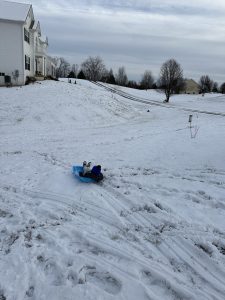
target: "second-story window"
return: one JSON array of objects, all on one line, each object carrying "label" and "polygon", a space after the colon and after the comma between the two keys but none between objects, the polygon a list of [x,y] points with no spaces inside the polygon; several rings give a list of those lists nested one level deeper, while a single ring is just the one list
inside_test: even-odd
[{"label": "second-story window", "polygon": [[25,70],[30,70],[30,57],[26,55],[25,56]]},{"label": "second-story window", "polygon": [[24,28],[24,40],[29,43],[30,43],[30,36],[29,31]]}]

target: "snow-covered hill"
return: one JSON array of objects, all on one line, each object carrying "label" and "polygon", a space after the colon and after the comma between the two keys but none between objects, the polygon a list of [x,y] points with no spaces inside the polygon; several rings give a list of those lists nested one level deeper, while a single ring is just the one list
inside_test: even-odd
[{"label": "snow-covered hill", "polygon": [[[192,299],[225,299],[225,141],[224,137],[225,119],[225,96],[213,94],[204,97],[197,95],[179,95],[171,98],[171,103],[161,106],[152,103],[162,104],[164,95],[155,91],[140,91],[117,87],[121,91],[148,101],[144,103],[135,102],[87,81],[77,80],[77,84],[69,84],[67,80],[59,82],[43,82],[20,88],[0,88],[0,158],[1,170],[0,193],[0,299],[14,300],[31,299],[40,300],[105,299],[153,300]],[[71,165],[81,164],[84,160],[103,165],[105,180],[100,184],[83,184],[71,175]],[[188,122],[189,114],[193,114],[192,129]]]}]

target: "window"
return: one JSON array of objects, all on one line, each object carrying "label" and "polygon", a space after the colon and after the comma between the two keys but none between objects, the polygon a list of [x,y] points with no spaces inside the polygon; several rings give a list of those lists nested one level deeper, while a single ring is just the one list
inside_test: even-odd
[{"label": "window", "polygon": [[24,28],[24,40],[28,43],[30,43],[30,36],[29,31]]},{"label": "window", "polygon": [[5,73],[1,73],[0,71],[0,76],[5,76]]},{"label": "window", "polygon": [[25,70],[30,70],[30,57],[26,55],[25,56]]}]

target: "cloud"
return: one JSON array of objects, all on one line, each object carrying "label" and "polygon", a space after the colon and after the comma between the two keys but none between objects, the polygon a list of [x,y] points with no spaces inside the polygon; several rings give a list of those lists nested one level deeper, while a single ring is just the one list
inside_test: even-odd
[{"label": "cloud", "polygon": [[[225,4],[223,0],[217,0],[212,2],[211,0],[186,1],[178,0],[112,0],[68,0],[64,1],[58,0],[50,0],[46,1],[40,0],[33,0],[32,2],[35,6],[41,10],[43,7],[43,11],[47,7],[55,11],[61,11],[62,14],[64,10],[70,11],[82,9],[82,8],[86,10],[103,9],[111,11],[135,11],[135,12],[139,11],[147,13],[155,13],[163,15],[170,14],[175,15],[179,14],[184,15],[211,15],[215,17],[215,14],[222,16],[224,15],[225,8]],[[28,3],[31,1],[23,1]]]},{"label": "cloud", "polygon": [[112,67],[116,71],[120,65],[125,66],[130,79],[140,79],[141,74],[147,69],[152,70],[157,78],[162,63],[173,56],[183,66],[185,76],[197,79],[203,74],[207,73],[220,82],[225,81],[225,68],[221,62],[224,61],[225,45],[225,1],[219,0],[212,1],[208,0],[189,1],[175,0],[94,0],[31,0],[26,3],[32,2],[35,16],[40,20],[43,33],[49,36],[50,50],[53,55],[63,56],[73,63],[80,63],[89,56],[100,55],[108,67]]}]

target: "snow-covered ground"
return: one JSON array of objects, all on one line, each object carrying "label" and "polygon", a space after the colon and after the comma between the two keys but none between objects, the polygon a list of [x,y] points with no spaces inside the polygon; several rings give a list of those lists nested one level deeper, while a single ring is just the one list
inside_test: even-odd
[{"label": "snow-covered ground", "polygon": [[[40,300],[109,299],[150,300],[194,299],[198,300],[225,299],[225,115],[225,95],[179,95],[171,98],[171,103],[161,106],[132,101],[87,81],[77,80],[77,84],[69,84],[66,80],[59,82],[47,81],[19,88],[0,88],[0,163],[1,167],[0,196],[0,300],[14,300],[31,299]],[[84,160],[103,165],[105,180],[99,184],[86,184],[73,177],[71,170],[73,165],[81,164]],[[155,91],[139,91],[123,88],[118,89],[137,97],[161,103],[165,96]],[[188,115],[193,114],[192,128],[189,128]],[[222,113],[216,115],[209,112]]]}]

